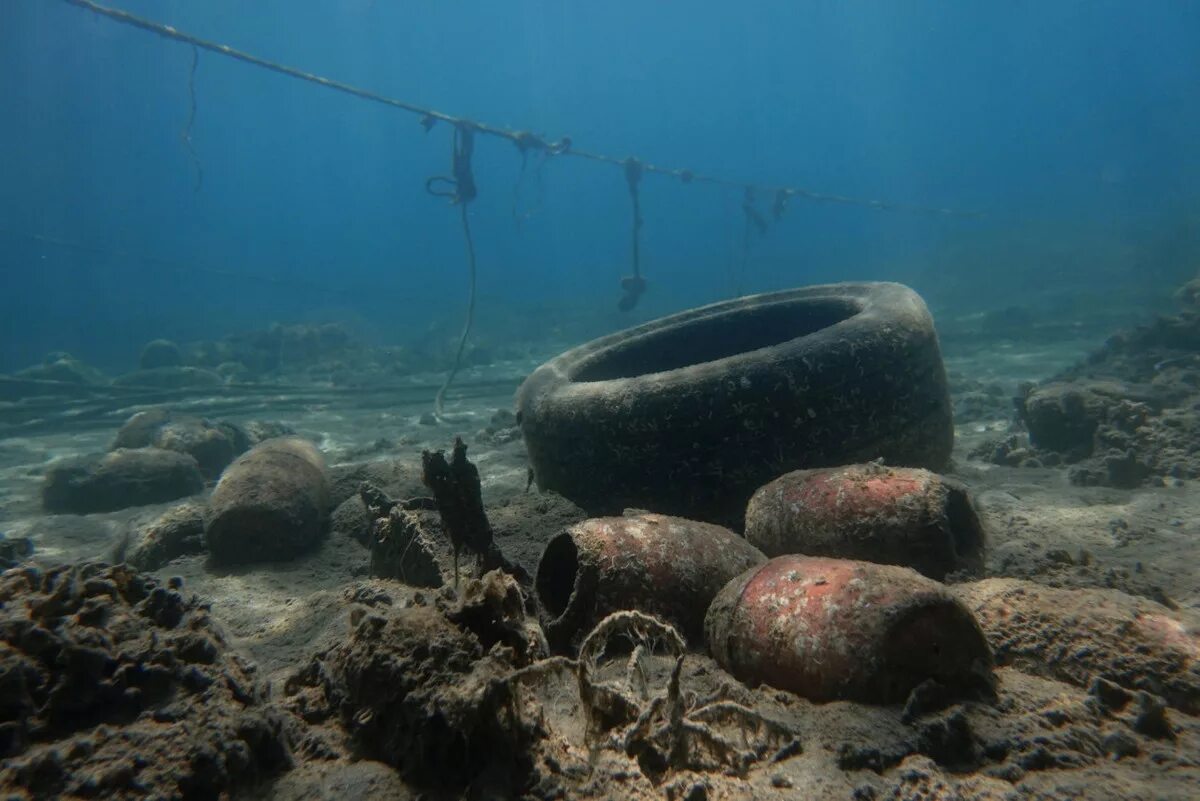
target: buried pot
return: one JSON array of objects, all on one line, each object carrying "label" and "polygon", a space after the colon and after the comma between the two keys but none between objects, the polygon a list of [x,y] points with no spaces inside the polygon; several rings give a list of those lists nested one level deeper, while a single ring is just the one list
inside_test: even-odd
[{"label": "buried pot", "polygon": [[914,688],[930,679],[953,691],[976,690],[989,674],[993,659],[984,635],[971,613],[941,585],[907,568],[819,557],[783,556],[749,570],[729,583],[715,598],[705,619],[705,633],[711,654],[720,665],[742,681],[753,684],[762,683],[819,701],[842,699],[871,703],[902,703]]},{"label": "buried pot", "polygon": [[213,563],[226,565],[291,559],[315,548],[326,532],[329,518],[329,486],[321,453],[311,443],[295,437],[269,439],[241,456],[227,468],[212,494],[205,532],[206,545]]},{"label": "buried pot", "polygon": [[745,538],[769,556],[799,554],[863,560],[911,567],[924,575],[940,580],[953,571],[978,572],[982,567],[985,535],[979,516],[964,484],[923,469],[886,467],[875,463],[788,473],[760,488],[751,499],[746,512]]},{"label": "buried pot", "polygon": [[736,534],[720,526],[656,514],[640,514],[621,517],[595,518],[574,524],[549,542],[540,558],[535,581],[536,594],[549,619],[544,629],[553,646],[562,650],[611,612],[633,609],[662,617],[674,624],[693,642],[701,639],[705,611],[716,594],[730,579],[766,559],[760,552]]}]

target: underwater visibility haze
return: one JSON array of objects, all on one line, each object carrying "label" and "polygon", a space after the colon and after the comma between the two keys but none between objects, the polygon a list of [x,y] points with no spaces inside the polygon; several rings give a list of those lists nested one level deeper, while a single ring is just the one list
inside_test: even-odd
[{"label": "underwater visibility haze", "polygon": [[972,798],[1194,799],[1200,780],[1200,5],[1161,2],[551,2],[6,0],[0,8],[0,759],[0,787],[12,798]]}]

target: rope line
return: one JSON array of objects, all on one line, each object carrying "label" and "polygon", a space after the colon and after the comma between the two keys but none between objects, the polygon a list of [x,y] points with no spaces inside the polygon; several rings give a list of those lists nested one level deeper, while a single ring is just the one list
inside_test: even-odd
[{"label": "rope line", "polygon": [[469,203],[478,195],[473,173],[471,161],[473,153],[475,128],[470,123],[458,123],[455,128],[452,151],[452,176],[434,176],[426,181],[426,190],[433,195],[448,198],[452,204],[459,205],[469,270],[469,286],[467,315],[458,342],[453,364],[442,385],[436,394],[434,414],[440,420],[444,419],[444,397],[460,369],[463,354],[472,327],[476,303],[476,279],[477,273],[475,247],[469,223],[468,210]]},{"label": "rope line", "polygon": [[196,175],[194,187],[194,192],[199,193],[203,183],[203,172],[201,164],[193,146],[192,135],[196,114],[195,77],[198,64],[199,52],[195,46],[192,46],[192,58],[188,82],[189,106],[189,114],[184,128],[181,135],[186,150],[194,167]]},{"label": "rope line", "polygon": [[[440,121],[456,126],[468,125],[477,133],[510,141],[523,152],[533,149],[552,155],[571,156],[624,168],[629,160],[576,148],[569,137],[550,140],[528,131],[510,129],[454,116],[447,113],[382,95],[372,91],[275,62],[229,46],[203,39],[170,26],[88,0],[62,0],[68,4],[120,23],[257,67],[419,116],[421,125],[427,131]],[[691,170],[639,162],[642,172],[675,178],[686,184],[699,183],[735,188],[756,190],[776,198],[777,207],[782,210],[789,198],[796,197],[816,202],[852,205],[880,210],[913,212],[951,216],[980,217],[981,212],[852,197],[816,191],[797,186],[765,186],[697,173]]]},{"label": "rope line", "polygon": [[640,263],[640,232],[643,222],[640,210],[640,200],[639,189],[644,167],[637,159],[630,157],[624,161],[624,170],[632,205],[631,248],[631,258],[632,274],[621,279],[622,296],[618,304],[618,309],[623,312],[628,312],[634,308],[646,288],[646,280],[641,276]]},{"label": "rope line", "polygon": [[474,244],[469,224],[466,203],[461,208],[461,219],[469,266],[469,295],[467,315],[458,343],[455,357],[452,367],[435,396],[435,414],[437,418],[444,419],[444,398],[453,381],[460,369],[463,353],[472,327],[476,303],[476,260]]}]

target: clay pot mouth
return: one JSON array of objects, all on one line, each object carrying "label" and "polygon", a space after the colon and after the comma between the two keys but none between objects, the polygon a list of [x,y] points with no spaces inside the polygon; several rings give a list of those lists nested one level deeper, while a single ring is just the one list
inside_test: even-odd
[{"label": "clay pot mouth", "polygon": [[538,564],[535,580],[535,590],[543,607],[552,619],[558,620],[564,617],[570,608],[575,596],[579,567],[579,552],[572,536],[564,532],[556,536],[548,543]]},{"label": "clay pot mouth", "polygon": [[718,305],[693,319],[666,326],[672,317],[646,324],[643,330],[633,329],[636,335],[590,354],[568,375],[571,381],[582,383],[634,378],[700,365],[775,346],[816,333],[851,318],[863,310],[862,301],[841,297],[810,297],[806,298],[790,298],[767,304],[750,304],[740,300]]},{"label": "clay pot mouth", "polygon": [[966,490],[960,487],[950,487],[946,511],[955,553],[964,565],[973,570],[981,569],[984,555],[985,541],[985,534],[978,515]]},{"label": "clay pot mouth", "polygon": [[933,679],[955,691],[967,690],[977,677],[973,663],[980,662],[990,668],[991,656],[985,637],[971,614],[958,602],[932,596],[913,603],[892,621],[880,645],[881,664],[887,666],[880,671],[880,684],[876,689],[879,700],[885,703],[902,703],[915,686],[928,679]]}]

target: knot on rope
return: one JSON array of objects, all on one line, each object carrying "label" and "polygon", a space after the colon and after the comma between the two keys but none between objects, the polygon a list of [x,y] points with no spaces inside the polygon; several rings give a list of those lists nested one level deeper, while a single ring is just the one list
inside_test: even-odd
[{"label": "knot on rope", "polygon": [[450,199],[453,204],[466,205],[477,197],[477,190],[471,164],[474,144],[475,126],[467,122],[456,122],[452,150],[452,176],[433,176],[426,181],[426,191],[433,195]]},{"label": "knot on rope", "polygon": [[516,131],[506,134],[517,148],[524,158],[528,150],[537,150],[549,155],[560,155],[568,152],[572,144],[570,137],[565,136],[557,141],[548,141],[543,137],[528,131]]},{"label": "knot on rope", "polygon": [[644,167],[640,161],[633,157],[629,157],[624,160],[623,165],[625,177],[627,182],[630,194],[636,201],[639,185],[644,173]]},{"label": "knot on rope", "polygon": [[529,149],[545,150],[549,148],[543,139],[529,131],[515,131],[512,137],[512,141],[523,157]]}]

